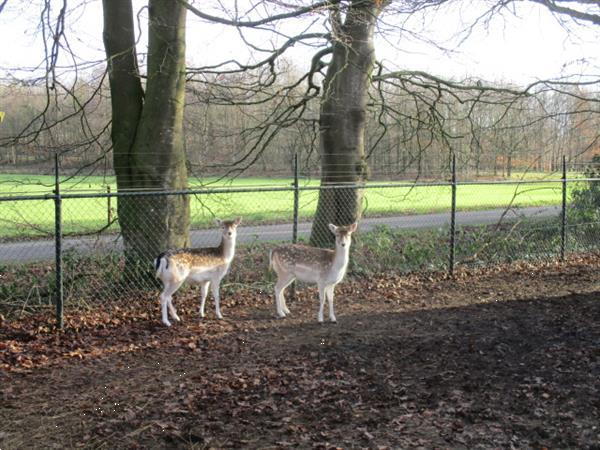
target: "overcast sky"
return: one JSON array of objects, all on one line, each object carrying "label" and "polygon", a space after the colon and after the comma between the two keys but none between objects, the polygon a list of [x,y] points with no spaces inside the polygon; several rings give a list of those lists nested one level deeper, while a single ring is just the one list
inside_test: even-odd
[{"label": "overcast sky", "polygon": [[[459,46],[456,35],[461,23],[468,23],[478,12],[473,7],[478,2],[471,2],[468,7],[447,9],[437,14],[429,12],[426,20],[417,16],[404,23],[404,27],[434,40],[451,51],[445,52],[411,38],[410,33],[395,31],[378,35],[376,42],[377,57],[394,70],[424,70],[440,76],[458,78],[471,77],[482,78],[487,81],[497,81],[525,84],[537,79],[553,78],[574,73],[600,74],[600,27],[572,25],[569,32],[544,8],[533,5],[521,5],[514,15],[508,13],[495,19],[488,28],[478,27],[470,37]],[[40,10],[38,0],[9,3],[0,17],[0,40],[2,47],[0,54],[0,76],[5,77],[7,72],[17,75],[16,67],[35,67],[42,59],[43,47],[38,25]],[[206,65],[229,58],[250,59],[235,30],[219,25],[208,25],[189,14],[187,58],[191,65]],[[103,59],[101,0],[93,0],[70,16],[67,32],[70,44],[81,61]],[[306,66],[309,49],[297,48],[289,55],[299,67]],[[298,21],[287,24],[286,33],[291,33],[290,27],[304,27],[305,23]],[[264,41],[268,37],[255,33],[249,37],[256,42]],[[391,23],[398,19],[388,16],[384,21]],[[142,38],[140,52],[146,51]]]}]

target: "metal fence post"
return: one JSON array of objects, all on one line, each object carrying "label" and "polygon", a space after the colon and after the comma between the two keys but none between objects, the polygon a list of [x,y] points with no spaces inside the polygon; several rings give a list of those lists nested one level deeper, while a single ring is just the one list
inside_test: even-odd
[{"label": "metal fence post", "polygon": [[110,185],[107,185],[106,188],[107,194],[109,194],[107,197],[107,225],[110,226],[112,221],[112,214],[111,199],[110,192],[111,194],[111,189]]},{"label": "metal fence post", "polygon": [[299,193],[298,170],[298,156],[296,152],[294,155],[294,179],[293,183],[294,189],[293,219],[293,228],[292,239],[293,243],[297,243],[298,228],[299,198]]},{"label": "metal fence post", "polygon": [[560,257],[563,262],[566,256],[567,234],[567,174],[566,157],[567,156],[563,155],[562,162],[562,198],[561,221],[561,240]]},{"label": "metal fence post", "polygon": [[449,274],[452,276],[454,272],[455,260],[455,244],[456,210],[456,193],[457,189],[456,178],[456,157],[454,154],[452,158],[452,162],[451,195],[451,211],[450,232],[449,267]]},{"label": "metal fence post", "polygon": [[[292,241],[294,244],[297,243],[298,237],[298,225],[299,203],[299,193],[298,170],[298,156],[296,152],[294,155],[294,176],[293,185],[294,189],[293,212],[293,220]],[[296,301],[296,281],[293,281],[291,285],[291,300]]]},{"label": "metal fence post", "polygon": [[54,192],[55,208],[55,260],[56,280],[55,294],[57,327],[61,330],[64,326],[63,307],[64,294],[63,290],[62,263],[62,200],[60,192],[59,167],[59,161],[58,152],[55,155],[55,188]]}]

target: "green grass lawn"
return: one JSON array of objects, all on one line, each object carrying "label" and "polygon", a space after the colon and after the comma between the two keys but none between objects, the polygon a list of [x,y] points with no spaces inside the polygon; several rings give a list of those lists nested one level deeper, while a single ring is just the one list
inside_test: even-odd
[{"label": "green grass lawn", "polygon": [[[275,192],[253,192],[194,195],[191,200],[191,215],[193,227],[197,228],[211,226],[215,217],[243,216],[245,223],[284,221],[292,219],[293,191]],[[561,204],[561,183],[536,183],[484,185],[459,185],[457,189],[457,209],[464,210],[503,208],[511,204],[519,207]],[[416,214],[449,211],[451,203],[451,188],[447,186],[393,187],[371,187],[364,190],[364,216],[375,216],[399,214]],[[52,235],[54,228],[54,202],[50,200],[26,200],[18,201],[0,202],[0,238],[30,237]],[[67,199],[63,199],[63,230],[65,234],[76,233],[91,233],[104,227],[116,216],[117,198]],[[53,176],[0,175],[0,197],[9,195],[52,194],[54,180]],[[292,179],[276,178],[245,178],[231,181],[219,181],[215,179],[190,180],[190,186],[246,188],[291,186]],[[115,191],[114,179],[101,177],[77,177],[61,182],[61,191],[65,194],[80,194],[85,193]],[[305,190],[300,193],[300,219],[306,219],[313,215],[317,204],[318,190]],[[301,187],[318,186],[318,180],[303,181]],[[114,222],[108,229],[118,231],[118,224]]]}]

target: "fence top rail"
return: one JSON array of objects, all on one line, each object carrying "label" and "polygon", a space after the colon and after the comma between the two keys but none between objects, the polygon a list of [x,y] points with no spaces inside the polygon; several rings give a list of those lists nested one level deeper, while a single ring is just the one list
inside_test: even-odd
[{"label": "fence top rail", "polygon": [[600,178],[561,178],[559,179],[535,180],[507,180],[485,181],[453,181],[402,183],[389,182],[375,183],[342,183],[327,185],[301,186],[295,187],[292,183],[288,186],[253,187],[185,189],[181,190],[154,190],[105,192],[71,193],[65,192],[58,195],[51,193],[32,195],[10,195],[0,196],[0,202],[36,200],[75,199],[130,197],[164,196],[177,195],[201,195],[247,193],[264,192],[292,192],[296,189],[300,191],[311,191],[345,189],[377,189],[400,188],[448,187],[453,185],[460,186],[487,185],[527,185],[557,183],[590,182],[599,182]]},{"label": "fence top rail", "polygon": [[25,195],[18,195],[0,196],[0,202],[18,201],[37,200],[53,200],[57,198],[56,194],[47,193],[49,194]]},{"label": "fence top rail", "polygon": [[559,183],[563,183],[565,182],[570,183],[577,182],[600,181],[600,178],[560,178],[558,179],[547,179],[525,180],[495,180],[469,181],[457,181],[456,184],[459,185],[522,185],[536,184]]}]

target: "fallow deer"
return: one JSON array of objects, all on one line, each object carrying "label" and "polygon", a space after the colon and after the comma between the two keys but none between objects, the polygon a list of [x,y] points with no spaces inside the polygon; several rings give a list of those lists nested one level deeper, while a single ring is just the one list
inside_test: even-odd
[{"label": "fallow deer", "polygon": [[296,279],[309,283],[316,283],[318,286],[320,303],[318,315],[318,321],[323,323],[323,314],[324,304],[326,297],[329,305],[329,318],[331,322],[336,322],[333,303],[335,286],[343,279],[348,265],[351,240],[351,235],[357,228],[357,223],[347,226],[336,226],[329,223],[329,228],[335,236],[336,243],[334,250],[317,248],[298,244],[282,245],[272,250],[270,254],[270,266],[276,273],[278,278],[275,287],[275,299],[278,317],[284,317],[290,312],[285,302],[284,291],[289,284]]},{"label": "fallow deer", "polygon": [[217,319],[221,319],[219,287],[221,281],[226,274],[234,257],[238,225],[242,222],[240,217],[232,221],[222,221],[217,219],[216,223],[222,228],[222,236],[220,246],[212,248],[187,248],[167,251],[160,254],[154,262],[157,276],[163,283],[163,290],[160,296],[162,315],[162,322],[167,326],[171,326],[167,313],[167,307],[173,321],[181,321],[172,302],[172,296],[186,280],[201,284],[200,316],[204,317],[204,308],[209,286],[212,285],[212,293],[214,298]]}]

